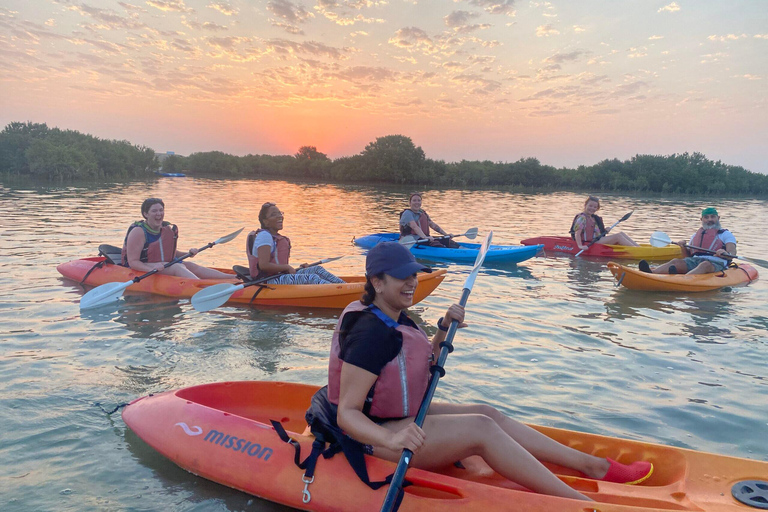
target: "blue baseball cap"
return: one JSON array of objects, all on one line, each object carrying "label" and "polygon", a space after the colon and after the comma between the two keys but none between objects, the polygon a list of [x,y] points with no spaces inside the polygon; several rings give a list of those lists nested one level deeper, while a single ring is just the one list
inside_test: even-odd
[{"label": "blue baseball cap", "polygon": [[432,269],[417,262],[410,250],[397,242],[383,242],[372,248],[368,253],[366,260],[366,274],[369,278],[381,273],[391,276],[398,279],[404,279],[420,271],[427,272],[432,272]]}]

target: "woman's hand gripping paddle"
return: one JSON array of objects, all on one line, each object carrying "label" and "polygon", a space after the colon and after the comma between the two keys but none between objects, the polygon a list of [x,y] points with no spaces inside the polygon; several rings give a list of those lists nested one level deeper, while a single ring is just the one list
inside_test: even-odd
[{"label": "woman's hand gripping paddle", "polygon": [[[478,228],[474,227],[467,230],[465,233],[456,235],[446,235],[438,237],[434,237],[435,239],[446,238],[453,238],[462,236],[471,239],[475,239],[478,234]],[[421,243],[425,243],[429,241],[428,239],[418,239],[414,236],[413,236],[400,239],[399,243],[409,248],[416,244]]]},{"label": "woman's hand gripping paddle", "polygon": [[[626,214],[607,229],[606,233],[609,232],[616,226],[620,223],[628,219],[634,211],[634,209]],[[576,253],[575,257],[577,257],[590,248],[605,235],[601,235],[588,244],[586,248],[581,250],[577,253]]]},{"label": "woman's hand gripping paddle", "polygon": [[[239,285],[224,283],[215,285],[205,288],[193,295],[191,302],[194,308],[199,311],[204,312],[218,307],[226,303],[235,292],[250,286],[258,285],[281,275],[287,274],[289,272],[283,272],[254,280],[245,282]],[[306,268],[323,264],[340,259],[344,256],[322,259],[313,263],[306,265]]]},{"label": "woman's hand gripping paddle", "polygon": [[[80,309],[87,309],[101,306],[116,302],[122,297],[124,291],[131,285],[159,272],[159,268],[151,271],[125,282],[117,282],[107,283],[91,290],[82,297],[80,303]],[[204,246],[197,250],[198,253],[215,245],[226,243],[237,237],[243,229],[242,228],[234,232]],[[162,268],[167,268],[191,256],[191,252],[184,254],[165,264]]]},{"label": "woman's hand gripping paddle", "polygon": [[[441,350],[436,364],[433,368],[429,386],[420,406],[415,422],[417,426],[422,427],[434,394],[449,352],[452,351],[452,342],[458,328],[458,321],[454,319],[451,323],[446,338],[441,344]],[[396,506],[406,472],[410,463],[413,452],[405,448],[402,453],[381,509],[381,512],[391,512],[396,510]],[[465,306],[472,289],[479,270],[483,263],[490,246],[493,232],[491,230],[486,237],[479,251],[473,268],[465,282],[459,305]]]}]

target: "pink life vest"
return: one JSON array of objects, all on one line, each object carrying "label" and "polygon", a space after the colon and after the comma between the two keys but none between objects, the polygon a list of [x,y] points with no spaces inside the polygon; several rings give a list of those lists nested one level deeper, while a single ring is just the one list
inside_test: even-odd
[{"label": "pink life vest", "polygon": [[[278,264],[288,264],[290,257],[291,244],[289,238],[285,236],[277,234],[278,235],[271,235],[275,243],[276,251],[271,252],[270,257],[270,262]],[[259,279],[265,277],[270,274],[262,272],[258,265],[258,257],[253,255],[252,251],[255,238],[258,233],[266,230],[261,229],[250,232],[246,239],[246,249],[249,265],[250,275],[252,279]],[[277,253],[279,259],[275,260],[275,252]]]},{"label": "pink life vest", "polygon": [[570,232],[572,238],[575,240],[576,226],[576,221],[581,215],[586,219],[586,224],[582,232],[582,243],[592,242],[598,236],[604,235],[605,231],[602,218],[596,215],[589,215],[582,213],[575,215]]},{"label": "pink life vest", "polygon": [[[716,251],[724,247],[722,240],[717,236],[727,230],[721,228],[720,230],[699,228],[693,237],[693,243],[692,245],[706,249],[710,251]],[[694,249],[692,255],[703,254],[709,254],[702,252],[698,252]]]},{"label": "pink life vest", "polygon": [[128,236],[134,228],[141,227],[144,232],[145,239],[144,245],[140,254],[140,261],[147,263],[169,262],[175,258],[178,235],[178,230],[177,226],[165,221],[163,221],[159,236],[152,242],[147,242],[151,237],[157,237],[157,233],[152,233],[148,228],[145,221],[136,221],[130,225],[125,237],[121,253],[122,266],[129,266],[127,259],[127,242]]},{"label": "pink life vest", "polygon": [[[418,222],[419,226],[424,234],[428,237],[430,234],[430,229],[429,225],[430,217],[424,210],[420,210],[420,216]],[[412,229],[409,225],[404,225],[400,224],[400,233],[401,237],[412,235],[416,236]],[[406,209],[401,212],[400,216],[401,218],[403,214],[410,209]]]},{"label": "pink life vest", "polygon": [[[368,415],[380,418],[402,418],[416,415],[428,386],[429,374],[432,358],[432,346],[426,334],[421,328],[398,324],[396,329],[402,334],[403,341],[402,348],[398,355],[384,366],[373,387],[373,396],[368,396],[366,405],[370,404]],[[329,365],[328,400],[337,406],[339,402],[341,371],[344,361],[340,359],[340,329],[344,316],[349,312],[362,311],[370,307],[357,300],[346,307],[340,317],[333,334]],[[391,324],[396,324],[393,319]]]}]

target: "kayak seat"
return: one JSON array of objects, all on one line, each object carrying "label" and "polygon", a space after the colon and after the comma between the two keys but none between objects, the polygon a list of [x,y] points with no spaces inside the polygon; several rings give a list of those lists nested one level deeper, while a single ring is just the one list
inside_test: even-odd
[{"label": "kayak seat", "polygon": [[107,263],[118,265],[122,265],[122,249],[108,244],[101,244],[98,249],[99,256],[103,256],[107,261]]},{"label": "kayak seat", "polygon": [[232,269],[241,280],[246,281],[251,281],[250,271],[249,267],[240,265],[233,265]]}]

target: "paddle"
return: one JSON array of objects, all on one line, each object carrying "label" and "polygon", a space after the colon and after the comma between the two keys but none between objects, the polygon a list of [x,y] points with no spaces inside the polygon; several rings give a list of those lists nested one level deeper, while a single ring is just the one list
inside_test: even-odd
[{"label": "paddle", "polygon": [[[237,285],[225,283],[215,285],[205,288],[192,296],[191,301],[194,308],[199,311],[204,312],[218,307],[226,303],[235,292],[250,286],[258,285],[281,275],[287,274],[289,272],[281,272],[266,277],[250,281]],[[340,259],[344,256],[322,259],[313,263],[306,265],[306,268],[323,264]]]},{"label": "paddle", "polygon": [[[432,375],[429,386],[420,406],[415,422],[417,426],[422,427],[441,375],[441,370],[444,366],[449,352],[453,350],[452,343],[458,328],[458,321],[454,319],[451,323],[445,340],[440,344],[441,350],[436,365],[432,367]],[[409,463],[414,452],[404,448],[381,508],[381,512],[390,512],[397,509],[396,504]],[[465,306],[480,268],[483,263],[491,243],[493,232],[490,231],[483,242],[479,251],[473,268],[465,282],[459,305]]]},{"label": "paddle", "polygon": [[[86,309],[105,305],[119,300],[126,288],[160,271],[158,268],[151,271],[125,282],[117,282],[107,283],[91,290],[82,297],[80,303],[80,309]],[[198,249],[198,253],[215,245],[226,243],[237,237],[243,229],[243,228],[218,239]],[[187,253],[172,260],[164,265],[163,268],[167,268],[191,256],[191,252]]]},{"label": "paddle", "polygon": [[[764,268],[768,268],[768,261],[762,260],[756,260],[752,258],[746,258],[748,257],[734,255],[726,252],[722,254],[722,258],[727,259],[738,259],[743,260],[747,262],[753,263]],[[687,244],[684,245],[688,249],[692,249],[696,251],[705,252],[714,255],[717,253],[714,251],[700,247]]]},{"label": "paddle", "polygon": [[[438,237],[434,237],[435,239],[442,238],[451,238],[463,236],[469,239],[475,239],[478,234],[478,230],[477,226],[472,228],[468,229],[465,233],[456,235],[445,235]],[[428,239],[417,239],[413,236],[409,238],[403,238],[399,240],[399,243],[409,248],[414,245],[420,243],[425,243],[429,241]]]},{"label": "paddle", "polygon": [[649,242],[653,247],[661,248],[659,247],[665,247],[673,243],[671,239],[665,232],[658,231],[651,234]]},{"label": "paddle", "polygon": [[[628,219],[634,211],[634,209],[626,214],[612,225],[608,228],[607,232],[610,232],[615,226],[624,221]],[[595,243],[605,236],[601,234],[597,238],[590,242],[586,248],[581,250],[577,253],[576,253],[575,257],[577,257],[585,251],[592,247]]]}]

